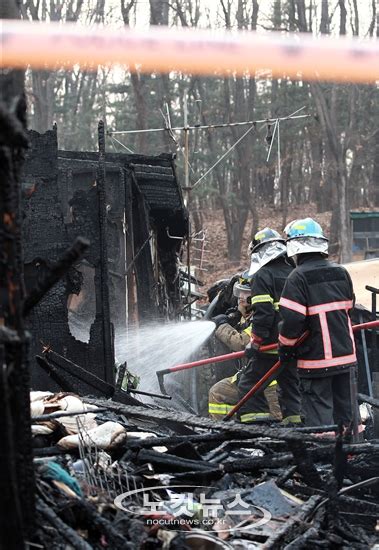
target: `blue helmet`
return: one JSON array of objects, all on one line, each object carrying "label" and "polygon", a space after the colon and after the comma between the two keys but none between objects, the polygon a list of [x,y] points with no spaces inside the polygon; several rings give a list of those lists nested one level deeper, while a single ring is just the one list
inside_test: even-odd
[{"label": "blue helmet", "polygon": [[300,219],[293,222],[286,227],[287,233],[287,241],[289,240],[306,237],[311,237],[327,241],[328,239],[324,236],[323,231],[321,227],[316,221],[311,218],[307,218],[303,219]]},{"label": "blue helmet", "polygon": [[293,224],[295,224],[298,220],[296,219],[291,221],[290,221],[285,227],[283,231],[286,237],[287,238],[288,238],[289,232]]}]

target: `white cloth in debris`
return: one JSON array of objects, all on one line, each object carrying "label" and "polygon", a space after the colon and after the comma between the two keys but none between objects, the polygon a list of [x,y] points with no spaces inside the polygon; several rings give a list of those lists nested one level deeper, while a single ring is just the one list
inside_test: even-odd
[{"label": "white cloth in debris", "polygon": [[52,392],[46,391],[30,391],[30,401],[32,402],[36,401],[43,400],[54,395]]},{"label": "white cloth in debris", "polygon": [[[80,436],[84,444],[91,446],[95,445],[100,448],[106,450],[117,446],[125,440],[126,436],[126,431],[123,426],[115,422],[109,421],[89,431],[83,430],[80,435]],[[65,449],[79,448],[79,434],[75,434],[64,437],[58,441],[57,445]]]},{"label": "white cloth in debris", "polygon": [[42,424],[33,424],[31,428],[32,428],[32,434],[33,436],[40,435],[48,435],[52,434],[54,430],[50,427],[46,425]]},{"label": "white cloth in debris", "polygon": [[[86,430],[91,430],[97,427],[97,424],[94,413],[87,413],[87,414],[71,416],[59,417],[55,419],[64,426],[68,434],[74,434],[78,433],[78,424]],[[72,395],[67,395],[58,401],[58,405],[62,411],[72,412],[79,411],[88,411],[90,407],[84,403],[82,401],[79,397]]]},{"label": "white cloth in debris", "polygon": [[[59,423],[63,427],[68,434],[73,434],[78,433],[78,422],[80,427],[88,431],[97,427],[97,423],[95,419],[96,413],[88,412],[96,409],[97,407],[86,404],[77,396],[69,394],[34,391],[30,393],[30,407],[32,419],[41,415],[62,411],[75,413],[86,412],[86,414],[80,414],[69,416],[59,417],[41,422],[37,425],[33,425],[32,435],[41,435],[51,433],[57,428]],[[33,426],[43,426],[50,429],[48,431]]]}]

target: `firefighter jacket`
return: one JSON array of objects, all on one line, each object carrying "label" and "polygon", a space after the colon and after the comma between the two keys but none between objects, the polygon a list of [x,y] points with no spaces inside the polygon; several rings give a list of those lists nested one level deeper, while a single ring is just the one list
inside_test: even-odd
[{"label": "firefighter jacket", "polygon": [[253,308],[253,334],[262,338],[262,345],[269,345],[278,341],[278,325],[280,320],[279,311],[279,300],[286,280],[293,268],[287,261],[287,256],[281,256],[260,268],[254,276],[251,287],[252,291],[251,303]]},{"label": "firefighter jacket", "polygon": [[297,340],[305,331],[309,331],[309,335],[303,343],[298,348],[296,352],[299,375],[303,377],[326,375],[335,373],[356,363],[355,345],[349,311],[353,308],[354,300],[353,288],[351,278],[343,266],[329,262],[320,253],[299,255],[299,264],[289,277],[284,288],[280,302],[280,310],[283,321],[280,329],[279,342],[285,346],[294,346]]},{"label": "firefighter jacket", "polygon": [[242,318],[234,329],[230,324],[226,323],[223,324],[218,327],[215,332],[215,336],[224,344],[233,351],[242,351],[250,341],[251,331],[251,322],[250,318],[245,319],[244,317],[240,317]]}]

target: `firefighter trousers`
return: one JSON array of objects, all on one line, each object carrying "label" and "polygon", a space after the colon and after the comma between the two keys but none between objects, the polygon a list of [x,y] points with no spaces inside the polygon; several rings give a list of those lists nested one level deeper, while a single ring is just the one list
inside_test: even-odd
[{"label": "firefighter trousers", "polygon": [[352,419],[352,411],[350,385],[350,369],[332,375],[308,378],[301,378],[302,408],[302,412],[306,426],[317,426],[337,424],[341,422],[344,426],[348,426]]},{"label": "firefighter trousers", "polygon": [[[299,380],[296,365],[296,361],[290,361],[285,367],[276,377],[279,386],[278,395],[279,403],[284,423],[290,422],[297,423],[301,422],[300,414],[301,406],[301,398],[299,384]],[[278,360],[278,356],[256,352],[254,356],[243,371],[239,379],[238,386],[240,398],[244,396],[266,373]],[[253,422],[263,420],[271,420],[270,408],[265,395],[263,392],[259,392],[248,400],[240,410],[240,418],[241,422]]]},{"label": "firefighter trousers", "polygon": [[[212,386],[209,391],[209,416],[215,419],[222,419],[234,406],[239,400],[239,393],[237,383],[237,376],[235,376],[223,379]],[[267,400],[272,417],[278,420],[282,420],[282,416],[277,395],[277,383],[275,381],[263,391]]]}]

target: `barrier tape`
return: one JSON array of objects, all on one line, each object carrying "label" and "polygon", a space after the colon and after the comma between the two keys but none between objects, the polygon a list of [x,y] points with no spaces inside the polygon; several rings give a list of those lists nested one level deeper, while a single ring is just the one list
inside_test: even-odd
[{"label": "barrier tape", "polygon": [[101,65],[121,64],[128,65],[130,69],[145,72],[169,72],[175,70],[199,75],[226,74],[234,73],[238,75],[249,74],[260,76],[289,77],[294,79],[363,82],[373,82],[379,79],[379,43],[378,39],[364,40],[354,37],[314,37],[309,34],[283,34],[276,32],[264,34],[251,31],[229,31],[218,32],[199,29],[152,27],[143,31],[129,28],[113,29],[95,26],[90,28],[70,23],[0,20],[0,33],[2,52],[0,59],[0,68],[23,68],[27,66],[37,69],[56,69],[62,66],[69,68],[79,64],[89,69]]}]

